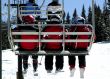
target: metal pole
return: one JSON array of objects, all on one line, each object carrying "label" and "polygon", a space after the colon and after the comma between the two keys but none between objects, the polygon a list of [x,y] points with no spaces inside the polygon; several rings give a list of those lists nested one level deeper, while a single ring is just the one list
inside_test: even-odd
[{"label": "metal pole", "polygon": [[22,71],[22,56],[20,55],[18,55],[18,70],[17,75],[17,79],[24,79]]},{"label": "metal pole", "polygon": [[[65,50],[65,25],[63,25],[63,53]],[[64,0],[62,0],[62,25],[64,21],[63,15],[64,13]]]},{"label": "metal pole", "polygon": [[24,4],[24,0],[23,0],[23,4]]},{"label": "metal pole", "polygon": [[110,12],[109,14],[109,27],[110,25]]},{"label": "metal pole", "polygon": [[8,22],[8,39],[12,50],[12,46],[10,40],[11,42],[10,37],[10,0],[8,0],[8,20],[7,18]]},{"label": "metal pole", "polygon": [[8,0],[8,39],[12,50],[14,50],[14,48],[13,45],[14,47],[12,40],[11,33],[11,29],[10,16],[10,0]]},{"label": "metal pole", "polygon": [[62,23],[64,23],[64,0],[62,0]]},{"label": "metal pole", "polygon": [[[3,41],[0,41],[0,79],[2,79],[2,53],[1,48],[2,50],[1,43]],[[1,0],[0,3],[0,27],[1,25],[1,21],[2,23],[1,18]],[[1,32],[1,26],[0,28],[0,40],[2,35]]]},{"label": "metal pole", "polygon": [[41,22],[38,22],[39,34],[39,53],[41,50]]},{"label": "metal pole", "polygon": [[15,4],[15,0],[13,0],[12,4]]},{"label": "metal pole", "polygon": [[[10,30],[10,0],[8,0],[8,33],[9,33],[10,33],[9,28]],[[10,34],[7,34],[9,35],[10,35]]]},{"label": "metal pole", "polygon": [[92,24],[95,30],[95,13],[94,4],[94,0],[92,0]]}]

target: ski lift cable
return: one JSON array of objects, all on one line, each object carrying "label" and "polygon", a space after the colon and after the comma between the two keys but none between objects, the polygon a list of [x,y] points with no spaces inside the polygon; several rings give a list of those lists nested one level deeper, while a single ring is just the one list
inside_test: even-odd
[{"label": "ski lift cable", "polygon": [[45,2],[45,0],[43,0],[42,4],[40,6],[40,10],[42,8]]},{"label": "ski lift cable", "polygon": [[[41,9],[43,6],[45,2],[45,0],[43,0],[43,1],[39,8]],[[38,0],[37,1],[38,3]]]}]

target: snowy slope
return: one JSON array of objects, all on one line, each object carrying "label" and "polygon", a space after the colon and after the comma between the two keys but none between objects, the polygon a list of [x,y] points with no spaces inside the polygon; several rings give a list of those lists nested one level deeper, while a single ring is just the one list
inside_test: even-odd
[{"label": "snowy slope", "polygon": [[[110,62],[109,64],[110,56],[110,43],[95,43],[95,45],[94,43],[90,52],[90,55],[86,56],[87,61],[87,65],[85,73],[85,79],[110,79]],[[52,73],[51,74],[47,74],[44,67],[44,56],[43,58],[42,65],[39,65],[38,70],[39,75],[37,76],[33,76],[32,62],[30,57],[29,60],[29,67],[28,72],[25,76],[25,79],[80,79],[79,76],[79,72],[78,63],[76,64],[76,68],[75,75],[74,77],[70,77],[69,74],[68,58],[66,55],[64,58],[64,72],[59,73],[55,74],[54,71],[55,73],[55,68],[54,68]],[[2,53],[3,57],[2,55],[2,79],[16,79],[17,63],[17,57],[14,52],[12,52],[9,50],[3,50]],[[42,56],[39,56],[39,62],[41,57]],[[78,61],[76,60],[77,63]]]}]

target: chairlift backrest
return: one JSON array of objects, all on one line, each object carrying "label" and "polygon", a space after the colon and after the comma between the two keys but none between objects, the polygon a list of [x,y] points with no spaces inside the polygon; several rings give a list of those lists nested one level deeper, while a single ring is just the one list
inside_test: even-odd
[{"label": "chairlift backrest", "polygon": [[22,6],[22,5],[18,7],[20,7],[19,10],[20,14],[32,14],[30,15],[34,14],[32,15],[36,14],[40,14],[42,12],[39,11],[40,9],[37,4],[29,3],[26,4]]}]

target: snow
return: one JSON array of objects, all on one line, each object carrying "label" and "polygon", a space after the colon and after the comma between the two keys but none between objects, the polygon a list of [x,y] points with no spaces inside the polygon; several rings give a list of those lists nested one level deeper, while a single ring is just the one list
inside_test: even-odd
[{"label": "snow", "polygon": [[[109,61],[110,59],[110,43],[94,43],[90,52],[90,55],[87,55],[86,58],[87,66],[85,72],[85,78],[83,79],[110,79],[110,67],[109,69],[110,65]],[[45,58],[43,55],[42,65],[39,65],[38,68],[38,76],[33,76],[33,74],[32,61],[30,57],[29,60],[29,66],[28,71],[26,75],[24,75],[24,79],[80,79],[79,76],[80,75],[79,72],[78,64],[78,60],[76,60],[76,69],[74,77],[70,77],[68,62],[68,58],[66,55],[64,58],[64,69],[63,67],[64,72],[62,72],[55,74],[55,65],[53,66],[54,68],[52,72],[53,73],[48,74],[48,72],[47,74],[44,66],[44,58]],[[5,50],[2,50],[2,79],[16,79],[17,65],[17,57],[14,52],[13,52],[9,49]],[[39,56],[38,60],[39,62],[42,56]],[[55,60],[54,61],[55,63]]]}]

